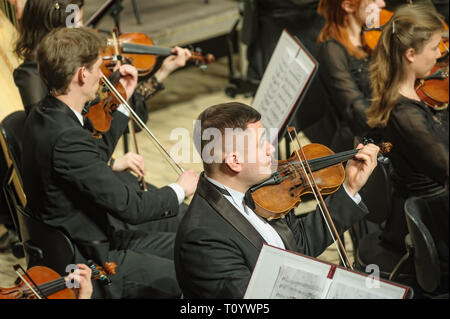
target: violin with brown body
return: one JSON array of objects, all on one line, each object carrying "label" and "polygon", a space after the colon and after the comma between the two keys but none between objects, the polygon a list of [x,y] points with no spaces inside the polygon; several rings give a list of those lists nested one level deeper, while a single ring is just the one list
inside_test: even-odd
[{"label": "violin with brown body", "polygon": [[[269,178],[261,183],[250,188],[245,195],[246,201],[256,214],[269,220],[283,218],[293,208],[298,206],[304,194],[313,193],[315,198],[344,266],[353,269],[350,260],[329,212],[322,195],[330,194],[338,190],[345,178],[345,171],[341,163],[353,158],[360,150],[352,150],[335,154],[328,147],[318,144],[310,144],[304,147],[301,146],[297,133],[295,132],[297,142],[299,149],[287,160],[278,161],[278,168]],[[380,149],[382,154],[389,152],[392,146],[390,143],[382,143]],[[288,132],[292,142],[294,141],[291,134],[296,129],[288,126]],[[384,162],[387,160],[382,156],[378,156],[378,162]],[[367,139],[365,143],[373,142]]]},{"label": "violin with brown body", "polygon": [[416,82],[415,91],[423,102],[434,110],[442,110],[447,108],[449,103],[449,46],[448,27],[443,21],[446,31],[446,35],[441,42],[440,46],[442,57],[437,60],[436,64],[431,71],[429,76],[423,79],[418,79]]},{"label": "violin with brown body", "polygon": [[[15,286],[11,288],[0,288],[0,299],[75,299],[76,297],[74,291],[68,288],[65,278],[60,276],[58,273],[50,268],[42,266],[34,266],[29,269],[22,275],[19,274],[19,278],[15,281]],[[99,266],[89,260],[88,264],[92,271],[92,276],[90,277],[94,280],[99,280],[105,285],[110,285],[111,283],[110,276],[115,275],[117,267],[115,263],[105,263],[104,267]],[[21,268],[18,264],[14,266],[16,271]]]},{"label": "violin with brown body", "polygon": [[[157,56],[168,56],[174,54],[171,48],[158,47],[154,45],[154,42],[146,35],[142,33],[128,33],[118,36],[117,32],[113,32],[112,38],[108,39],[108,45],[106,50],[102,56],[103,56],[104,61],[121,61],[124,63],[132,64],[138,71],[139,77],[145,77],[152,71],[157,61]],[[190,52],[192,55],[188,62],[192,62],[196,65],[204,68],[215,60],[214,55],[210,54],[203,55],[200,48]],[[112,63],[111,66],[114,67],[116,63]]]},{"label": "violin with brown body", "polygon": [[385,9],[381,9],[379,17],[379,26],[371,28],[363,28],[361,38],[362,45],[364,49],[369,55],[372,54],[380,38],[383,26],[391,19],[394,13]]},{"label": "violin with brown body", "polygon": [[[249,191],[255,204],[254,211],[259,215],[269,220],[282,218],[292,209],[299,205],[303,195],[312,193],[312,182],[305,170],[306,166],[310,167],[312,171],[312,175],[322,195],[326,195],[331,194],[337,191],[344,181],[345,177],[345,172],[342,163],[353,158],[357,154],[359,150],[351,150],[339,153],[335,153],[326,146],[319,144],[312,143],[303,147],[301,152],[294,153],[289,159],[278,161],[277,165],[278,169],[272,175],[269,179],[258,185],[252,187]],[[392,146],[390,143],[381,143],[381,154],[387,154]],[[305,158],[308,159],[306,163]]]}]

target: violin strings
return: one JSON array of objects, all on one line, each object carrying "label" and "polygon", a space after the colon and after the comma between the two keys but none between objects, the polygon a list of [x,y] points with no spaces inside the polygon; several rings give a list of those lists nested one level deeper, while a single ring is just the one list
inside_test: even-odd
[{"label": "violin strings", "polygon": [[[311,186],[312,193],[313,193],[315,198],[323,217],[328,229],[330,234],[337,249],[340,258],[343,263],[343,264],[347,269],[346,263],[340,251],[339,247],[336,242],[336,239],[331,229],[329,224],[319,200],[316,191],[313,186],[312,188]],[[301,161],[301,166],[303,170],[306,174],[307,179],[309,184],[312,185],[311,181],[303,163],[303,161]],[[291,132],[289,132],[289,136],[291,140],[292,144],[294,141],[291,135]],[[297,139],[297,144],[301,150],[301,146],[298,140]],[[300,157],[297,149],[296,152],[299,159]],[[311,178],[313,178],[312,175]]]},{"label": "violin strings", "polygon": [[[59,290],[66,284],[64,278],[58,278],[58,279],[42,284],[38,285],[38,287],[44,296],[45,297],[50,295]],[[30,294],[31,290],[29,288],[22,291],[25,293]]]}]

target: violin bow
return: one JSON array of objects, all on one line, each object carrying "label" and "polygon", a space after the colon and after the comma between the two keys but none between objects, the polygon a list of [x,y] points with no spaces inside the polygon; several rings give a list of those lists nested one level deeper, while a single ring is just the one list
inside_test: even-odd
[{"label": "violin bow", "polygon": [[[13,268],[16,273],[21,280],[27,285],[30,290],[36,297],[38,299],[43,299],[43,298],[47,299],[45,295],[42,292],[39,287],[32,279],[22,267],[21,265],[17,264],[18,265],[14,265]],[[39,293],[35,290],[25,278],[20,274],[19,269],[21,270],[30,281],[33,285],[39,292]]]},{"label": "violin bow", "polygon": [[[135,148],[135,152],[139,155],[138,143],[137,142],[135,130],[133,123],[134,122],[134,118],[130,113],[129,130],[132,134]],[[115,56],[117,57],[120,55],[118,43],[118,32],[117,28],[114,28],[114,30],[112,33],[112,35],[114,43]],[[139,176],[138,179],[141,187],[143,191],[147,191],[147,187],[144,176]]]},{"label": "violin bow", "polygon": [[[340,258],[344,266],[353,270],[353,268],[351,264],[346,250],[342,242],[339,234],[335,226],[328,209],[325,203],[315,180],[313,174],[303,150],[295,128],[293,127],[288,127],[289,138],[293,144],[294,142],[291,133],[295,134],[297,145],[298,143],[298,149],[295,151],[299,159],[303,157],[303,161],[300,160],[301,165],[310,186],[323,217],[334,243],[336,247]],[[298,150],[299,148],[301,152],[302,157],[300,157]],[[303,163],[304,162],[306,163],[306,169]]]},{"label": "violin bow", "polygon": [[114,96],[127,108],[136,124],[144,131],[148,134],[153,142],[156,143],[157,148],[163,156],[166,156],[166,161],[168,157],[172,161],[168,161],[174,170],[180,175],[185,171],[178,163],[170,154],[151,131],[143,122],[140,118],[116,89],[111,83],[106,76],[102,75],[102,80]]}]

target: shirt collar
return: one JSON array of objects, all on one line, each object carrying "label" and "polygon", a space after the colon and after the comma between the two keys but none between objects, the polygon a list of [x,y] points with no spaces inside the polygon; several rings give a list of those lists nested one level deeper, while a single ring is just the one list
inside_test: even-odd
[{"label": "shirt collar", "polygon": [[84,121],[83,117],[80,113],[69,107],[73,112],[78,119],[82,127],[84,125]]},{"label": "shirt collar", "polygon": [[[232,189],[213,179],[207,176],[205,172],[205,175],[204,175],[207,180],[218,187],[224,189],[228,191],[232,199],[235,204],[242,208],[244,208],[244,204],[243,203],[245,194],[238,191]],[[244,211],[246,211],[245,208]]]}]

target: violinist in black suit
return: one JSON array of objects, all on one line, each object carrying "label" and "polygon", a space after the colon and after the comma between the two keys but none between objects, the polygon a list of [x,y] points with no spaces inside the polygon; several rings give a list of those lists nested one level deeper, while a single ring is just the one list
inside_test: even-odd
[{"label": "violinist in black suit", "polygon": [[[51,31],[42,41],[37,52],[40,74],[51,93],[31,111],[24,127],[23,162],[23,181],[29,207],[34,215],[48,224],[65,230],[79,249],[76,262],[83,262],[89,258],[102,265],[107,260],[117,263],[117,272],[107,296],[114,298],[161,298],[179,297],[181,293],[177,283],[172,259],[174,234],[121,229],[117,230],[109,222],[108,215],[130,224],[138,224],[153,220],[177,215],[180,199],[179,190],[189,197],[194,191],[199,177],[192,171],[185,171],[174,185],[144,192],[123,182],[114,171],[130,170],[140,176],[145,174],[145,165],[135,157],[118,159],[109,165],[99,145],[89,131],[83,128],[84,122],[81,112],[86,102],[94,98],[102,75],[100,68],[102,61],[100,53],[106,44],[105,39],[96,32],[86,28],[65,28]],[[113,114],[111,129],[102,137],[107,145],[115,145],[129,121],[128,111],[122,104]],[[120,66],[121,81],[129,97],[136,87],[137,70],[129,65]]]},{"label": "violinist in black suit", "polygon": [[[283,219],[268,221],[255,214],[243,199],[249,187],[260,183],[271,175],[271,154],[274,148],[265,138],[260,119],[261,115],[255,109],[240,103],[227,103],[213,106],[205,110],[199,117],[202,137],[210,136],[208,140],[201,140],[201,150],[204,167],[193,199],[179,227],[175,243],[175,267],[178,281],[185,298],[242,298],[263,243],[317,257],[333,242],[321,214],[317,211],[309,214],[305,217],[296,217],[292,211]],[[342,188],[325,200],[330,210],[337,229],[340,234],[367,214],[367,208],[361,203],[358,192],[365,183],[377,164],[376,156],[379,148],[371,143],[361,148],[355,160],[350,160],[346,167],[346,178]],[[241,134],[249,134],[246,146],[241,149],[219,141],[226,141],[226,128],[246,130]],[[213,132],[222,132],[222,138]]]}]

